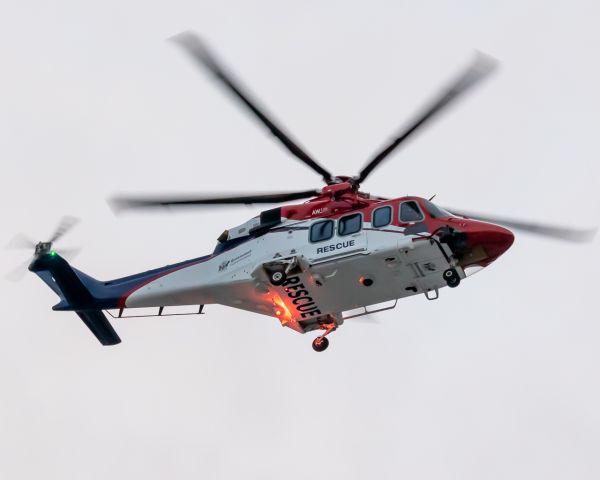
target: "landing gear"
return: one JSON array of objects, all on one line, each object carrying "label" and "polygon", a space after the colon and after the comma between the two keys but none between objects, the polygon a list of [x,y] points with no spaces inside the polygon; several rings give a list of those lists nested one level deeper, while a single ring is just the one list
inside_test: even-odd
[{"label": "landing gear", "polygon": [[283,259],[267,263],[262,265],[270,283],[275,286],[281,286],[286,282],[290,274],[294,275],[299,272],[298,259],[297,257],[290,257],[292,258]]},{"label": "landing gear", "polygon": [[334,322],[330,323],[321,323],[320,328],[326,331],[323,334],[316,338],[314,340],[312,344],[313,349],[317,352],[321,352],[327,349],[329,345],[329,341],[326,337],[327,335],[337,329],[338,325]]},{"label": "landing gear", "polygon": [[312,348],[317,352],[321,352],[325,350],[326,350],[329,345],[329,341],[326,337],[322,336],[318,336],[320,337],[315,338],[312,343]]},{"label": "landing gear", "polygon": [[279,286],[283,284],[287,279],[286,270],[285,266],[280,266],[274,267],[267,271],[270,283],[275,286]]},{"label": "landing gear", "polygon": [[461,279],[457,272],[454,268],[446,269],[443,273],[443,277],[449,287],[453,288],[457,287],[460,283]]}]

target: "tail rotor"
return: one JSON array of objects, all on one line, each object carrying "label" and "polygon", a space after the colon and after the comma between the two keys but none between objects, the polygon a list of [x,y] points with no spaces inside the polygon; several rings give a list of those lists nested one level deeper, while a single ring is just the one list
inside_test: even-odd
[{"label": "tail rotor", "polygon": [[[23,233],[19,233],[12,238],[5,247],[7,249],[17,250],[26,249],[34,252],[33,257],[34,258],[44,255],[57,255],[58,252],[64,257],[72,258],[80,252],[79,248],[62,249],[59,251],[53,250],[53,244],[63,237],[67,233],[79,222],[78,218],[70,216],[64,216],[60,221],[49,240],[36,242]],[[5,275],[6,279],[12,281],[18,281],[22,279],[27,271],[27,267],[32,259],[27,259]]]}]

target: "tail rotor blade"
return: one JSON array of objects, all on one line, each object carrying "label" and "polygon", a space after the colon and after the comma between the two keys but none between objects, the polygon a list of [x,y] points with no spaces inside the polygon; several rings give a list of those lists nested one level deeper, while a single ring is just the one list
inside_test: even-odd
[{"label": "tail rotor blade", "polygon": [[4,277],[7,280],[13,282],[17,282],[23,279],[28,270],[27,270],[30,260],[28,259],[20,264],[12,270],[5,274]]},{"label": "tail rotor blade", "polygon": [[58,252],[62,257],[69,261],[74,259],[81,252],[81,248],[69,248],[65,249],[60,249]]},{"label": "tail rotor blade", "polygon": [[70,216],[64,216],[61,220],[53,235],[50,238],[49,242],[53,243],[57,241],[75,226],[79,222],[78,218]]},{"label": "tail rotor blade", "polygon": [[23,233],[19,233],[13,237],[8,243],[5,248],[10,249],[31,249],[35,248],[36,242],[31,239]]}]

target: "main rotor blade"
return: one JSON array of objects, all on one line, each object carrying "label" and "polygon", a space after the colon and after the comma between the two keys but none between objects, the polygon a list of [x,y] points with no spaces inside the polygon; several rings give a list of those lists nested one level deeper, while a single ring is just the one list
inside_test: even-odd
[{"label": "main rotor blade", "polygon": [[463,217],[501,225],[514,229],[545,237],[566,241],[578,243],[585,243],[591,241],[595,235],[598,229],[574,229],[537,223],[516,220],[498,217],[492,217],[476,213],[464,212],[460,212],[453,209],[445,209],[456,215]]},{"label": "main rotor blade", "polygon": [[444,90],[442,94],[437,98],[419,115],[388,145],[373,157],[360,172],[357,178],[358,183],[364,181],[372,171],[398,147],[403,142],[422,126],[456,98],[466,91],[491,72],[496,64],[495,60],[485,55],[478,53],[476,58],[466,70]]},{"label": "main rotor blade", "polygon": [[59,239],[63,236],[69,231],[79,222],[78,218],[70,216],[64,216],[61,220],[54,233],[48,241],[53,243]]},{"label": "main rotor blade", "polygon": [[318,196],[321,192],[317,189],[297,192],[283,193],[251,194],[232,196],[199,197],[195,198],[177,196],[153,197],[115,197],[108,201],[115,211],[121,211],[127,209],[140,209],[167,206],[233,205],[238,204],[245,204],[247,205],[256,203],[265,204],[279,203]]},{"label": "main rotor blade", "polygon": [[234,81],[231,74],[227,72],[198,36],[191,32],[184,32],[171,38],[183,47],[198,63],[206,68],[216,76],[228,90],[248,108],[293,155],[315,171],[322,175],[324,181],[327,183],[333,182],[333,176],[313,159],[279,127],[257,106],[257,102],[251,99],[250,95],[242,89],[238,83]]}]

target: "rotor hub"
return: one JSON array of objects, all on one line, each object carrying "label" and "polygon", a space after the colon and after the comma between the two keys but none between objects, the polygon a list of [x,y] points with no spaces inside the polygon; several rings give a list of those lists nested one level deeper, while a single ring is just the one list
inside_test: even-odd
[{"label": "rotor hub", "polygon": [[35,255],[37,256],[49,253],[51,250],[52,246],[52,242],[38,242],[35,247]]}]

